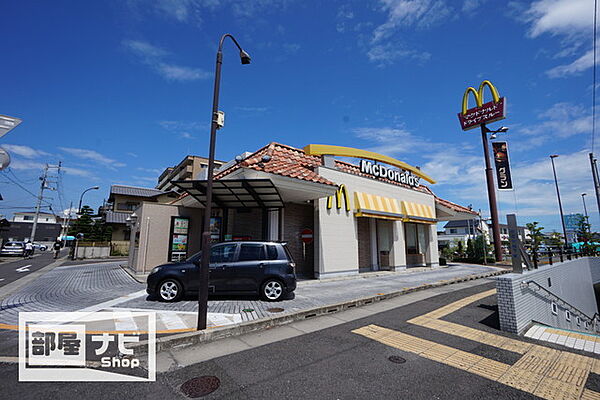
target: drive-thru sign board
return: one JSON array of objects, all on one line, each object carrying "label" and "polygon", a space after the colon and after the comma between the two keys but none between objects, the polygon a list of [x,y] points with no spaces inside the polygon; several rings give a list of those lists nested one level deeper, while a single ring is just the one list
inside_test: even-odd
[{"label": "drive-thru sign board", "polygon": [[312,243],[313,239],[313,231],[310,229],[306,228],[301,231],[301,240],[306,244]]}]

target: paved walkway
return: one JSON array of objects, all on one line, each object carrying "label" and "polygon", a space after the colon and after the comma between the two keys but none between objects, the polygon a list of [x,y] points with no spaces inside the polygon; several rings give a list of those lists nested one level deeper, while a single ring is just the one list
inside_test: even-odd
[{"label": "paved walkway", "polygon": [[[136,281],[115,262],[58,267],[41,277],[25,288],[3,300],[0,304],[0,324],[17,324],[19,311],[40,311],[151,310],[157,311],[157,330],[165,332],[170,330],[174,332],[195,327],[197,304],[195,298],[173,303],[165,303],[149,300],[145,292],[145,285]],[[287,314],[322,306],[326,306],[415,287],[500,270],[497,268],[473,265],[452,265],[445,268],[424,271],[420,270],[366,277],[360,276],[355,279],[324,281],[306,281],[298,285],[294,298],[274,303],[261,301],[256,296],[211,298],[209,302],[209,325],[218,326]]]}]

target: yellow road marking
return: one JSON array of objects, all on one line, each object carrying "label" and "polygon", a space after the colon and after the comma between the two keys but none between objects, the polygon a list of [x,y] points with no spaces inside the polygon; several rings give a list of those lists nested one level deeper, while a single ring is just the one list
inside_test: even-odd
[{"label": "yellow road marking", "polygon": [[[417,325],[520,354],[523,356],[512,366],[447,346],[375,325],[364,326],[352,332],[398,349],[416,354],[422,357],[466,371],[549,400],[581,399],[586,400],[600,400],[600,393],[583,388],[590,372],[600,374],[600,360],[564,351],[555,350],[550,348],[517,340],[439,319],[470,304],[496,293],[495,288],[464,298],[412,319],[407,322]],[[546,332],[565,334],[549,327]],[[570,337],[578,338],[583,335],[571,332]]]}]

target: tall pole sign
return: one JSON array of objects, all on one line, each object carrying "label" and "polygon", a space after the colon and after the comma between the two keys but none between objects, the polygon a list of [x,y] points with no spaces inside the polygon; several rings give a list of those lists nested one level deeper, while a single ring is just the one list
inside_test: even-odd
[{"label": "tall pole sign", "polygon": [[[503,258],[496,198],[493,176],[489,153],[489,148],[487,134],[489,131],[485,124],[500,120],[506,118],[506,98],[500,97],[498,91],[490,81],[484,80],[477,90],[472,87],[468,87],[464,93],[462,101],[462,109],[458,116],[462,131],[470,130],[479,126],[481,130],[485,163],[485,169],[490,210],[492,224],[494,247],[496,261],[500,262]],[[492,101],[484,103],[484,90],[487,85],[492,95]],[[476,106],[472,108],[468,108],[468,100],[471,93],[475,98]]]}]

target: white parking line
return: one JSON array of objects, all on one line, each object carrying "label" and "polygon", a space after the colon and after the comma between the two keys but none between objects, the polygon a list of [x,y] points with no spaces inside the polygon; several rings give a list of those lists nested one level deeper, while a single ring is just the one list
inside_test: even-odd
[{"label": "white parking line", "polygon": [[167,329],[177,329],[188,328],[185,322],[177,313],[173,312],[159,312],[158,314],[160,319]]},{"label": "white parking line", "polygon": [[31,265],[27,265],[16,269],[15,271],[19,272],[20,273],[27,272],[31,271],[29,269],[30,266],[31,268]]},{"label": "white parking line", "polygon": [[137,324],[136,324],[131,312],[125,311],[118,313],[119,317],[114,316],[115,327],[117,331],[133,331],[138,330]]}]

